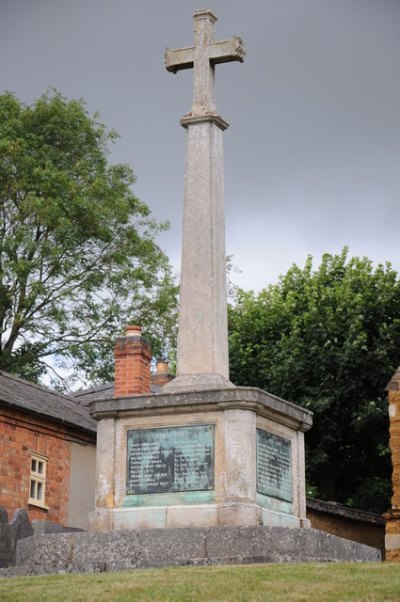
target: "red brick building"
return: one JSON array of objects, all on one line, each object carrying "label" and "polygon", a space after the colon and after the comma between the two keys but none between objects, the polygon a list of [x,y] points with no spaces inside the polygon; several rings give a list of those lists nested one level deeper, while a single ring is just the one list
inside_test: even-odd
[{"label": "red brick building", "polygon": [[5,507],[10,518],[17,508],[27,509],[30,519],[48,520],[67,526],[81,528],[88,528],[88,513],[94,509],[96,424],[90,416],[87,408],[70,398],[6,373],[0,371],[0,505]]}]

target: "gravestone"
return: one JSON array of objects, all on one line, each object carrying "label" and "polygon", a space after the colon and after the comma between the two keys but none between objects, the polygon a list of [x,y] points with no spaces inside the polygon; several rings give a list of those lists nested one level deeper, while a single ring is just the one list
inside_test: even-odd
[{"label": "gravestone", "polygon": [[[240,526],[260,525],[302,527],[307,526],[305,498],[304,434],[313,424],[310,412],[259,389],[236,387],[229,381],[227,318],[225,236],[223,198],[223,133],[229,124],[217,113],[214,90],[216,65],[231,61],[243,62],[245,54],[242,40],[236,36],[228,40],[216,41],[214,36],[215,14],[206,9],[194,13],[194,45],[165,51],[165,66],[170,73],[192,68],[195,76],[192,108],[180,121],[187,133],[181,280],[177,361],[177,377],[166,385],[159,394],[94,400],[91,405],[93,417],[98,421],[96,510],[90,517],[91,529],[97,531],[154,528]],[[141,344],[140,331],[130,329],[126,341],[135,334],[135,348]],[[123,339],[119,340],[121,349],[125,348]]]},{"label": "gravestone", "polygon": [[4,507],[0,506],[0,567],[14,566],[16,559],[16,550],[17,542],[21,539],[29,537],[35,532],[29,520],[29,516],[26,510],[21,509],[17,509],[14,513],[11,521],[9,521],[7,510]]}]

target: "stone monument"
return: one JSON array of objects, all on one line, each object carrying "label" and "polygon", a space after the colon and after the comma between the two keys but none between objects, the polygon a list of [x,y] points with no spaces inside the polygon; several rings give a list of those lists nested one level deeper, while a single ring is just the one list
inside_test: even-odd
[{"label": "stone monument", "polygon": [[173,72],[190,68],[194,69],[194,92],[192,109],[180,120],[187,133],[184,213],[177,376],[157,394],[150,395],[148,374],[150,363],[149,349],[138,327],[132,327],[117,341],[114,398],[92,401],[92,415],[98,421],[96,510],[91,516],[91,529],[97,531],[154,528],[184,527],[253,526],[257,525],[307,527],[305,499],[304,433],[313,424],[310,412],[258,389],[234,386],[229,380],[223,193],[223,158],[222,135],[228,125],[216,110],[214,90],[215,64],[231,61],[242,62],[245,54],[241,39],[237,37],[224,41],[214,41],[215,14],[207,9],[194,13],[194,46],[165,51],[166,70]]},{"label": "stone monument", "polygon": [[228,125],[216,112],[214,94],[214,70],[216,64],[233,60],[243,61],[244,51],[240,38],[219,42],[214,41],[215,14],[203,9],[194,14],[195,46],[166,51],[166,68],[172,72],[194,67],[194,98],[191,112],[180,121],[187,130],[187,145],[180,318],[179,326],[178,373],[176,379],[150,393],[151,352],[138,326],[130,326],[116,342],[114,396],[97,398],[91,402],[92,415],[98,421],[96,475],[96,509],[90,516],[91,530],[100,532],[34,536],[18,543],[16,569],[0,569],[0,576],[58,572],[111,570],[175,564],[206,564],[296,561],[379,560],[378,550],[314,530],[295,527],[308,527],[305,503],[304,435],[313,423],[310,412],[258,389],[233,386],[229,381],[226,306],[223,197],[222,133]]}]

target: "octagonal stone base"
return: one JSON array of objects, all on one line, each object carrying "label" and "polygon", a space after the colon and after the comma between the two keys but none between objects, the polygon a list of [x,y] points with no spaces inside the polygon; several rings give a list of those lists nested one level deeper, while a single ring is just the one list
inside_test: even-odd
[{"label": "octagonal stone base", "polygon": [[[304,433],[312,424],[311,413],[259,389],[237,387],[224,389],[96,400],[92,402],[92,415],[98,420],[96,509],[90,516],[91,531],[100,531],[187,527],[248,526],[264,525],[269,526],[302,527],[310,525],[306,518],[305,497]],[[153,492],[136,494],[128,489],[128,432],[132,430],[136,432],[157,429],[178,429],[182,427],[198,427],[202,425],[213,429],[213,472],[212,485],[203,490]],[[260,489],[257,474],[257,430],[264,431],[290,447],[290,465],[287,472],[290,476],[290,492],[283,496],[278,493],[267,494]],[[272,461],[279,462],[279,457],[275,455]]]}]

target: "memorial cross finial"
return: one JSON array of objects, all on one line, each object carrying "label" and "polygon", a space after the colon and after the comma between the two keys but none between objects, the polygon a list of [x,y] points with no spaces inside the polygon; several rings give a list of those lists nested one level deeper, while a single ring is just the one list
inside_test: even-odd
[{"label": "memorial cross finial", "polygon": [[195,45],[191,47],[172,49],[167,48],[165,54],[165,64],[168,71],[175,73],[180,70],[194,68],[194,81],[193,104],[191,112],[193,116],[216,112],[214,87],[215,73],[215,64],[233,61],[243,62],[245,53],[242,41],[239,37],[233,36],[230,40],[214,41],[214,25],[217,18],[211,10],[199,10],[194,13],[194,39]]}]

